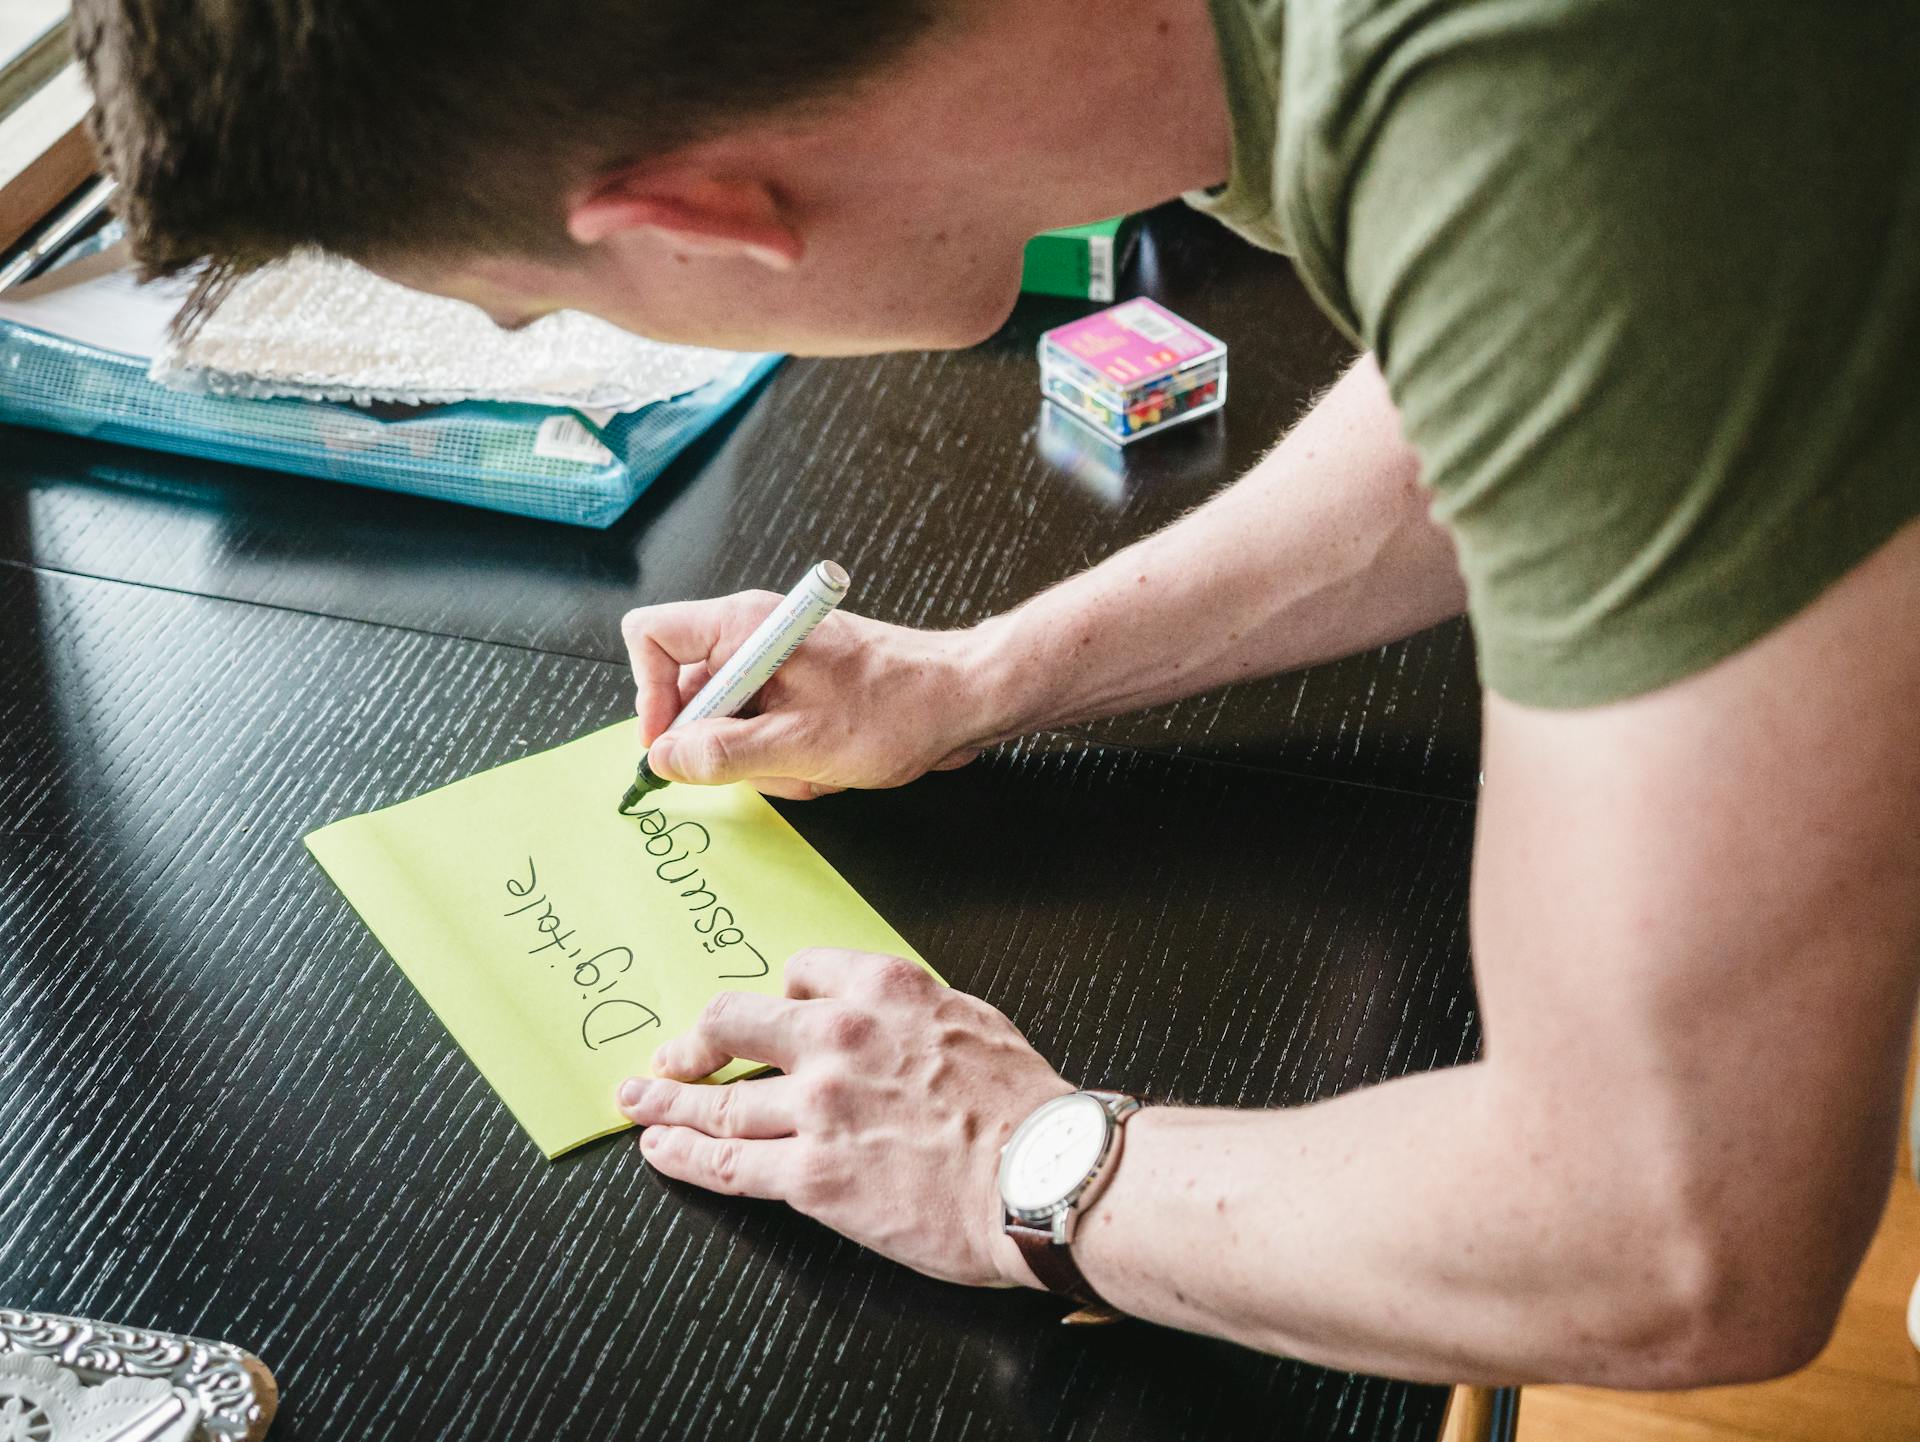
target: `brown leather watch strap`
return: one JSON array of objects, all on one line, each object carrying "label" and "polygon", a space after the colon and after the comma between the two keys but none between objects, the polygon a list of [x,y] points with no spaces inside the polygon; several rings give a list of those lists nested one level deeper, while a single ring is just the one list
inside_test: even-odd
[{"label": "brown leather watch strap", "polygon": [[[1082,1309],[1062,1319],[1069,1323],[1100,1323],[1124,1320],[1124,1314],[1111,1307],[1085,1278],[1069,1245],[1057,1241],[1051,1226],[1022,1221],[1008,1209],[1003,1214],[1003,1230],[1011,1236],[1037,1281],[1049,1291],[1078,1303]],[[1125,1093],[1089,1089],[1081,1094],[1098,1100],[1108,1113],[1111,1125],[1107,1146],[1094,1174],[1085,1181],[1069,1204],[1076,1208],[1097,1199],[1106,1186],[1119,1159],[1122,1133],[1126,1122],[1145,1104],[1141,1099]],[[1063,1230],[1072,1231],[1070,1212]]]},{"label": "brown leather watch strap", "polygon": [[1068,1298],[1086,1307],[1107,1308],[1107,1304],[1087,1281],[1068,1247],[1056,1244],[1051,1230],[1010,1221],[1003,1228],[1015,1241],[1024,1259],[1039,1282],[1051,1292]]}]

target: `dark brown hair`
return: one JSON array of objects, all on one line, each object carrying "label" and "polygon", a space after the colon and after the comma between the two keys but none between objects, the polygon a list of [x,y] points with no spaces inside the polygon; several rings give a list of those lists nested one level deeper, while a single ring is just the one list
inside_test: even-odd
[{"label": "dark brown hair", "polygon": [[919,33],[934,0],[440,0],[74,0],[74,34],[96,96],[92,125],[105,169],[121,182],[116,203],[144,271],[169,275],[206,261],[211,275],[230,277],[308,245],[353,258],[446,251],[549,254],[565,247],[564,197],[600,171],[823,96],[891,56]]}]

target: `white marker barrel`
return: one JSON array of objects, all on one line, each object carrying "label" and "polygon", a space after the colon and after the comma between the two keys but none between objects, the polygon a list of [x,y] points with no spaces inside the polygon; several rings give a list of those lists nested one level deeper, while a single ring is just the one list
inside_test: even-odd
[{"label": "white marker barrel", "polygon": [[822,620],[841,602],[850,586],[847,573],[835,562],[825,560],[812,567],[673,721],[672,728],[715,716],[732,716],[745,706]]},{"label": "white marker barrel", "polygon": [[[732,716],[740,711],[846,595],[850,584],[847,572],[834,561],[822,561],[813,566],[672,721],[669,730],[703,719]],[[643,756],[634,782],[619,806],[626,813],[643,795],[667,783],[653,772]]]}]

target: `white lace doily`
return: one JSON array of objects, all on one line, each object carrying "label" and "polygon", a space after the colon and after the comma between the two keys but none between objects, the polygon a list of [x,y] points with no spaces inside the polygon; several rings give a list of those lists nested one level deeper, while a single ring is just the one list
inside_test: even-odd
[{"label": "white lace doily", "polygon": [[202,1414],[198,1404],[162,1379],[115,1378],[96,1385],[84,1385],[79,1377],[43,1355],[0,1354],[0,1442],[188,1442],[198,1428]]},{"label": "white lace doily", "polygon": [[473,306],[405,288],[344,260],[301,254],[242,279],[188,342],[164,344],[151,369],[151,379],[175,389],[257,398],[287,397],[367,403],[386,401],[415,404],[486,400],[626,412],[697,389],[738,359],[732,352],[655,343],[578,312],[556,312],[519,331],[504,331]]}]

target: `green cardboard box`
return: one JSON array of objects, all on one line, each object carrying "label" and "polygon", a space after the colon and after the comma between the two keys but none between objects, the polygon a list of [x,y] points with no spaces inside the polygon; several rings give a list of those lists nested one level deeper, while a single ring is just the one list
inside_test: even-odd
[{"label": "green cardboard box", "polygon": [[1115,299],[1116,277],[1138,235],[1133,216],[1124,216],[1090,224],[1046,232],[1030,240],[1025,248],[1022,291],[1107,302]]}]

